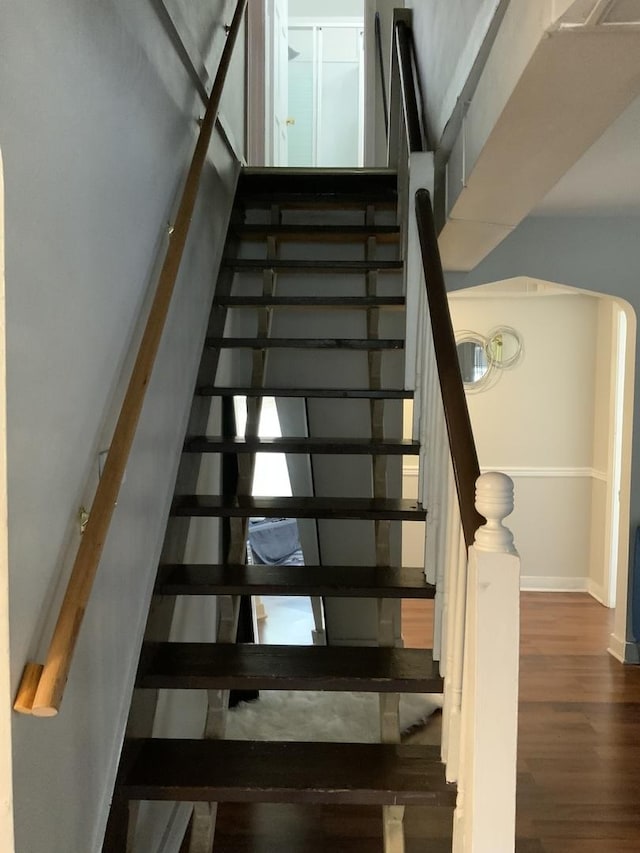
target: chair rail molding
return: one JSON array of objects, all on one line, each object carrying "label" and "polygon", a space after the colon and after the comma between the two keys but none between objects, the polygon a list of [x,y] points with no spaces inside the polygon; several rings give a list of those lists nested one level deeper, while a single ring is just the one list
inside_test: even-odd
[{"label": "chair rail molding", "polygon": [[481,469],[482,473],[496,470],[504,472],[513,478],[589,478],[607,482],[607,476],[605,472],[589,467],[555,466],[525,466],[513,467],[500,465],[490,466],[481,465]]}]

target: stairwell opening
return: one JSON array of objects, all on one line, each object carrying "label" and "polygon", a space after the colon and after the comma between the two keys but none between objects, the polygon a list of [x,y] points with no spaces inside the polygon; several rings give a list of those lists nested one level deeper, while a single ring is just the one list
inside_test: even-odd
[{"label": "stairwell opening", "polygon": [[[323,637],[324,625],[321,601],[300,596],[272,596],[265,598],[254,596],[251,601],[254,624],[254,635],[260,644],[284,644],[311,645]],[[248,561],[253,564],[303,566],[305,558],[297,520],[293,518],[250,518],[246,550]],[[256,453],[252,495],[258,497],[289,496],[293,494],[286,454],[275,452]],[[262,404],[258,434],[261,439],[281,438],[282,430],[275,397],[264,397]],[[246,426],[246,397],[235,397],[234,403],[238,435],[244,434]]]}]

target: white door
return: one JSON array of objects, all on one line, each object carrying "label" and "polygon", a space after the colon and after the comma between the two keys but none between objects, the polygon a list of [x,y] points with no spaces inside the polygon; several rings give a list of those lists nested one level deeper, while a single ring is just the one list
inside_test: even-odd
[{"label": "white door", "polygon": [[271,132],[272,136],[271,150],[272,154],[272,166],[286,166],[288,162],[288,152],[287,139],[288,127],[287,122],[288,112],[288,0],[272,0],[273,6],[272,22],[273,26],[271,55],[272,59],[271,75],[272,111],[273,120]]},{"label": "white door", "polygon": [[342,22],[337,21],[319,24],[291,23],[289,30],[289,96],[288,161],[290,166],[310,167],[352,167],[362,165],[363,151],[363,97],[364,93],[362,25]]}]

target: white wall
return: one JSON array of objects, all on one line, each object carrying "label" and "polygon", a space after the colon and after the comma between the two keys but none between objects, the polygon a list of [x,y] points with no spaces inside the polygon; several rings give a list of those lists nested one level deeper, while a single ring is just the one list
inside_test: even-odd
[{"label": "white wall", "polygon": [[[6,182],[6,250],[9,550],[11,681],[14,693],[26,659],[42,659],[52,618],[78,538],[76,518],[81,502],[88,506],[97,478],[97,453],[106,447],[123,388],[123,372],[129,365],[140,318],[165,240],[165,232],[193,147],[202,106],[193,72],[165,19],[151,5],[112,0],[97,5],[65,0],[55,6],[35,0],[4,9],[0,137]],[[99,851],[145,616],[155,571],[210,298],[237,166],[218,138],[205,174],[186,256],[129,466],[80,638],[61,714],[49,721],[13,715],[14,801],[17,851]],[[196,38],[185,37],[194,63],[204,59],[211,73],[222,45],[222,4],[176,2],[169,7],[178,23],[191,20]]]},{"label": "white wall", "polygon": [[[606,569],[609,552],[607,517],[612,478],[613,335],[613,300],[585,295],[567,296],[535,295],[535,287],[549,290],[548,285],[520,279],[473,291],[463,291],[451,296],[450,304],[456,331],[469,330],[484,334],[497,325],[511,325],[524,335],[524,360],[512,370],[503,372],[497,384],[467,397],[482,467],[507,471],[516,483],[516,509],[507,522],[514,532],[523,563],[523,587],[535,589],[585,589],[600,600],[606,600]],[[407,525],[403,526],[403,565],[422,564],[424,541]],[[416,476],[414,457],[406,457],[403,470],[404,496],[415,496]]]},{"label": "white wall", "polygon": [[[604,515],[591,514],[606,483],[606,448],[609,409],[598,410],[596,404],[608,397],[608,380],[603,376],[610,364],[610,338],[599,331],[601,318],[610,329],[610,318],[601,317],[599,299],[586,295],[565,296],[521,295],[476,296],[456,294],[450,301],[455,330],[470,329],[484,335],[498,325],[512,326],[523,336],[524,357],[513,369],[502,371],[497,383],[485,390],[467,396],[481,468],[505,471],[513,477],[516,491],[515,509],[508,521],[522,559],[523,586],[527,588],[588,589],[592,586],[591,570],[602,580]],[[598,423],[598,439],[594,444],[594,425]]]},{"label": "white wall", "polygon": [[288,0],[289,18],[305,17],[317,21],[324,19],[337,19],[347,17],[363,17],[364,0],[325,0],[320,4],[314,0]]}]

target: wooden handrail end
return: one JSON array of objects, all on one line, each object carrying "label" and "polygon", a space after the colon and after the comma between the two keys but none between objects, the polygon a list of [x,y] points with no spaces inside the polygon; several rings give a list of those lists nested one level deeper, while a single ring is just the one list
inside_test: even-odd
[{"label": "wooden handrail end", "polygon": [[60,708],[75,646],[108,531],[141,412],[149,379],[160,344],[197,197],[199,184],[219,109],[225,78],[231,62],[234,45],[249,0],[237,0],[233,21],[222,54],[173,225],[174,234],[165,254],[142,338],[112,438],[104,469],[93,500],[88,524],[76,555],[65,595],[51,641],[45,666],[31,662],[26,664],[13,707],[17,712],[40,717],[56,716]]},{"label": "wooden handrail end", "polygon": [[33,716],[45,718],[57,716],[58,712],[58,708],[50,704],[48,705],[41,705],[34,707],[31,712]]},{"label": "wooden handrail end", "polygon": [[13,707],[16,712],[23,714],[33,714],[33,706],[36,694],[44,666],[34,662],[27,662],[24,669]]}]

